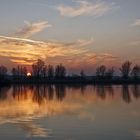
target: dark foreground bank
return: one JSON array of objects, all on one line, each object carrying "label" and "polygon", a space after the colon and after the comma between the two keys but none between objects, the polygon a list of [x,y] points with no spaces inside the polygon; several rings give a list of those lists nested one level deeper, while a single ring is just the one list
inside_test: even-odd
[{"label": "dark foreground bank", "polygon": [[135,79],[133,78],[129,78],[125,79],[120,77],[113,77],[112,79],[104,78],[99,78],[92,76],[81,78],[82,77],[73,77],[57,78],[53,78],[51,79],[46,77],[46,78],[30,77],[14,78],[13,80],[13,78],[9,76],[10,77],[8,77],[4,79],[1,78],[0,80],[0,84],[2,85],[7,84],[39,84],[37,83],[44,84],[140,84],[140,78]]}]

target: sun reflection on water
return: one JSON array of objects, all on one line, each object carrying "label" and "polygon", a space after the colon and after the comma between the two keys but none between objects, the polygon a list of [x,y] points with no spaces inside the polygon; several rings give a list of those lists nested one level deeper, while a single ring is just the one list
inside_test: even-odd
[{"label": "sun reflection on water", "polygon": [[15,125],[20,128],[26,132],[26,136],[37,137],[46,137],[50,136],[53,130],[48,129],[44,128],[40,125],[35,123],[35,121],[41,118],[48,117],[56,116],[65,114],[70,116],[73,115],[80,119],[87,119],[94,122],[95,118],[93,111],[90,111],[90,108],[94,109],[94,105],[99,102],[105,104],[110,104],[115,101],[119,101],[121,97],[126,103],[130,103],[131,101],[140,97],[139,87],[133,85],[130,90],[126,85],[119,89],[120,94],[116,94],[118,91],[117,87],[107,86],[106,87],[102,86],[92,87],[93,86],[85,87],[81,86],[75,87],[66,87],[63,85],[59,85],[53,86],[51,85],[47,86],[43,85],[39,86],[26,86],[20,85],[22,86],[16,86],[6,87],[0,88],[0,125],[6,124],[10,124]]}]

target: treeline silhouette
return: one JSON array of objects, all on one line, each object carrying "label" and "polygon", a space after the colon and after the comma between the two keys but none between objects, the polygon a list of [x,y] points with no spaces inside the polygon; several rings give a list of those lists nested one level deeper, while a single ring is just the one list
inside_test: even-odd
[{"label": "treeline silhouette", "polygon": [[[102,85],[91,86],[79,85],[67,85],[67,86],[63,84],[53,85],[44,85],[46,84],[40,85],[16,85],[18,84],[11,86],[0,87],[0,102],[4,100],[8,99],[9,95],[7,94],[9,94],[14,98],[12,99],[18,100],[20,101],[24,99],[24,100],[28,99],[29,95],[30,92],[32,100],[32,101],[37,103],[40,104],[44,102],[44,100],[50,100],[48,101],[55,100],[62,101],[67,97],[65,96],[70,95],[66,93],[74,93],[79,95],[77,96],[83,96],[87,97],[90,96],[94,96],[94,94],[96,94],[98,98],[104,100],[108,97],[112,97],[116,96],[116,92],[118,93],[117,96],[120,95],[124,102],[129,103],[135,98],[135,99],[139,99],[140,97],[140,89],[139,85],[130,85],[132,86],[124,85],[120,86],[116,88],[116,86],[112,86],[106,85],[108,86]],[[109,98],[112,99],[114,98]]]},{"label": "treeline silhouette", "polygon": [[60,64],[55,67],[51,65],[46,65],[45,62],[39,59],[34,63],[32,64],[32,68],[31,73],[28,73],[27,68],[22,66],[18,66],[14,68],[12,68],[11,73],[12,74],[8,74],[8,69],[4,66],[0,66],[0,84],[5,83],[78,83],[102,83],[100,84],[109,83],[140,83],[140,66],[138,65],[136,65],[132,67],[132,63],[129,61],[124,62],[119,69],[120,73],[120,75],[118,76],[114,76],[115,71],[114,67],[108,68],[104,65],[102,65],[96,68],[96,74],[88,77],[82,69],[78,76],[77,74],[70,75],[68,74],[66,68],[61,64]]}]

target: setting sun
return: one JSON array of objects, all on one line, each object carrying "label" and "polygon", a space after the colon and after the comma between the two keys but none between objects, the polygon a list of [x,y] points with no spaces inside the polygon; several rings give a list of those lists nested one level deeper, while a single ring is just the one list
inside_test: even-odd
[{"label": "setting sun", "polygon": [[30,77],[31,75],[31,73],[29,71],[27,74],[27,77]]}]

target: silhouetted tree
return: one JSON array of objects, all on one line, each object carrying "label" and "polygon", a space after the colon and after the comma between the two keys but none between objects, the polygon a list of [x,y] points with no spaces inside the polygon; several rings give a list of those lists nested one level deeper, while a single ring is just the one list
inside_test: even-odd
[{"label": "silhouetted tree", "polygon": [[85,70],[81,70],[80,75],[83,80],[86,76],[85,72],[83,71]]},{"label": "silhouetted tree", "polygon": [[0,78],[5,78],[5,77],[7,73],[7,68],[6,67],[1,65],[0,68]]},{"label": "silhouetted tree", "polygon": [[136,65],[135,65],[132,70],[131,73],[131,74],[135,79],[139,78],[140,74],[140,66]]},{"label": "silhouetted tree", "polygon": [[49,80],[53,78],[54,76],[54,69],[52,65],[48,65],[48,73],[47,73]]},{"label": "silhouetted tree", "polygon": [[13,68],[11,72],[12,74],[14,79],[21,79],[26,77],[27,73],[27,68],[26,67],[18,66],[16,67],[18,68]]},{"label": "silhouetted tree", "polygon": [[17,75],[17,71],[16,68],[12,68],[11,74],[12,72],[13,79],[15,79]]},{"label": "silhouetted tree", "polygon": [[42,60],[38,59],[37,62],[33,63],[32,68],[32,72],[34,76],[39,78],[40,76],[41,78],[41,72],[44,67],[45,64]]},{"label": "silhouetted tree", "polygon": [[108,69],[106,73],[105,72],[106,78],[112,79],[114,74],[114,68],[113,67],[109,69]]},{"label": "silhouetted tree", "polygon": [[55,77],[58,78],[64,78],[66,75],[66,68],[61,64],[59,65],[57,65],[55,69]]},{"label": "silhouetted tree", "polygon": [[127,61],[123,63],[120,69],[121,74],[123,78],[127,79],[129,76],[131,69],[131,64],[133,64],[129,61]]},{"label": "silhouetted tree", "polygon": [[28,68],[24,67],[22,69],[22,76],[27,76],[27,69]]},{"label": "silhouetted tree", "polygon": [[43,78],[46,78],[47,76],[47,66],[44,66],[41,71],[41,74]]},{"label": "silhouetted tree", "polygon": [[17,75],[20,76],[21,75],[21,71],[20,66],[17,66]]},{"label": "silhouetted tree", "polygon": [[96,76],[100,78],[103,78],[105,75],[106,70],[106,66],[102,65],[98,67],[97,66],[96,72]]}]

